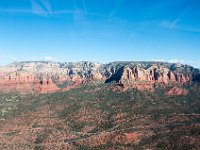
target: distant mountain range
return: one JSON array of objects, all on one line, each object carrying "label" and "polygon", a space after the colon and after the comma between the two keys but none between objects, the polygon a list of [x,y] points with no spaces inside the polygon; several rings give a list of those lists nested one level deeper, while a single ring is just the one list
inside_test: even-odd
[{"label": "distant mountain range", "polygon": [[43,93],[60,91],[64,91],[69,89],[74,88],[87,83],[111,83],[115,86],[121,87],[123,89],[136,88],[142,90],[149,90],[153,89],[157,85],[164,85],[175,84],[179,85],[196,83],[200,83],[200,70],[188,65],[179,64],[162,62],[136,61],[130,62],[132,61],[112,62],[107,64],[103,64],[95,62],[89,62],[85,61],[77,62],[71,62],[61,63],[57,62],[29,61],[24,62],[17,62],[0,67],[0,90],[4,92],[36,92]]}]

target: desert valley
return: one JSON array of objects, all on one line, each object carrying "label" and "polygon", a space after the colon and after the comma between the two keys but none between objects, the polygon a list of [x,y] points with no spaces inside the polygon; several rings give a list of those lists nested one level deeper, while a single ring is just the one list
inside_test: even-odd
[{"label": "desert valley", "polygon": [[106,64],[85,61],[62,63],[46,61],[32,61],[28,62],[16,62],[0,67],[0,149],[52,149],[108,149],[112,150],[117,149],[125,150],[142,149],[175,149],[177,150],[200,149],[200,74],[200,70],[188,65],[160,62],[113,62]]}]

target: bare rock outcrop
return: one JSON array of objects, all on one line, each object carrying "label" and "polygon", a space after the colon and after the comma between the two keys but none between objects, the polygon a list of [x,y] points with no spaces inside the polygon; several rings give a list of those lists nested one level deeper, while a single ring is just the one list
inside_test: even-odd
[{"label": "bare rock outcrop", "polygon": [[[142,83],[145,83],[145,85],[150,84],[160,83],[164,84],[175,83],[180,84],[187,83],[191,82],[195,80],[198,80],[199,71],[193,68],[194,69],[187,72],[179,69],[170,69],[170,64],[166,63],[167,64],[158,63],[160,64],[152,63],[147,64],[145,63],[129,63],[124,66],[118,69],[116,69],[116,73],[111,74],[110,72],[111,76],[107,81],[114,81],[122,83],[127,86],[138,85]],[[197,72],[196,74],[194,76],[194,72]],[[180,67],[184,67],[184,65]]]},{"label": "bare rock outcrop", "polygon": [[167,95],[172,96],[186,95],[187,95],[188,91],[185,89],[180,88],[176,87],[171,88],[169,91],[166,92]]},{"label": "bare rock outcrop", "polygon": [[199,70],[187,65],[177,64],[173,64],[161,62],[112,62],[108,64],[104,64],[93,62],[71,62],[67,63],[47,62],[19,62],[0,67],[0,91],[7,92],[34,92],[45,93],[52,92],[61,91],[76,87],[87,82],[88,79],[94,82],[103,82],[108,83],[112,82],[124,88],[150,89],[152,90],[156,84],[161,84],[166,85],[171,83],[180,84],[189,84],[195,82],[200,82],[200,72]]}]

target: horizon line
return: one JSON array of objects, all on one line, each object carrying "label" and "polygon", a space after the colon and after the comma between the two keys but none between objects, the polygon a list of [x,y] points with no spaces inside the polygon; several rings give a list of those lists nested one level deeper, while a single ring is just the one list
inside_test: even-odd
[{"label": "horizon line", "polygon": [[191,66],[191,67],[200,69],[200,66],[199,68],[194,66],[195,65],[190,65],[189,63],[185,62],[181,61],[183,62],[176,61],[172,62],[171,60],[167,61],[166,59],[166,61],[162,60],[119,60],[109,61],[105,63],[98,61],[87,60],[73,61],[64,61],[48,60],[22,60],[18,61],[14,61],[3,65],[1,64],[0,63],[0,67],[5,66],[10,64],[19,63],[38,62],[49,63],[47,62],[60,63],[75,63],[82,62],[97,63],[105,65],[105,64],[114,63],[138,63],[136,62],[141,63],[161,63],[176,64],[186,65]]}]

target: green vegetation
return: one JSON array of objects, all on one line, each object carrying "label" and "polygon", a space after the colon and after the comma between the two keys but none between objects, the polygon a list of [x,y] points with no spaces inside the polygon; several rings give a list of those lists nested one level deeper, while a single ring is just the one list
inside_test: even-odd
[{"label": "green vegetation", "polygon": [[[113,148],[130,149],[145,149],[149,148],[158,149],[198,149],[200,126],[200,93],[191,87],[186,87],[189,91],[188,95],[184,96],[165,96],[165,89],[159,88],[152,92],[146,91],[142,92],[134,89],[131,89],[125,92],[115,92],[111,90],[110,85],[100,84],[98,85],[84,86],[65,92],[59,93],[32,95],[8,94],[0,94],[0,128],[1,132],[4,132],[6,124],[12,124],[14,119],[18,119],[17,124],[20,128],[17,130],[6,133],[5,139],[11,136],[16,137],[22,134],[22,139],[26,136],[33,136],[34,138],[28,140],[31,144],[36,144],[35,149],[41,149],[48,145],[47,142],[53,140],[53,143],[64,141],[63,142],[65,146],[67,143],[77,149],[107,149],[111,147]],[[123,133],[137,133],[135,132],[143,134],[138,143],[130,142],[124,144],[121,140],[124,138],[119,138],[115,143],[117,136],[121,136],[125,138]],[[109,134],[105,136],[103,141],[101,137],[103,133]],[[25,130],[30,130],[29,132],[25,132]],[[97,143],[98,140],[102,142]],[[59,140],[63,138],[64,140]]]}]

